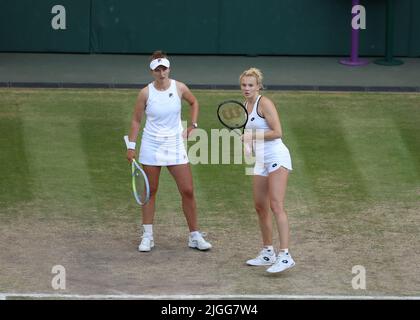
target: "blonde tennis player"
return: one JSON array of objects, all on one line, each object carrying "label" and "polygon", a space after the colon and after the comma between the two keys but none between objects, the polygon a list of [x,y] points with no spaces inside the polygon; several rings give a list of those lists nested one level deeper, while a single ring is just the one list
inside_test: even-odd
[{"label": "blonde tennis player", "polygon": [[[262,249],[257,257],[246,262],[250,266],[269,266],[267,272],[274,273],[281,272],[296,265],[289,252],[289,229],[288,218],[284,206],[284,202],[288,177],[289,173],[292,169],[291,159],[289,151],[282,140],[282,130],[278,114],[274,103],[267,97],[260,95],[260,91],[263,87],[263,75],[259,69],[252,68],[243,72],[239,79],[242,92],[246,100],[246,107],[249,115],[244,134],[242,138],[245,143],[251,143],[254,147],[256,159],[253,180],[253,193],[255,208],[258,215],[260,229],[262,236]],[[280,241],[278,253],[276,254],[273,243],[272,216],[270,208],[274,216]]]},{"label": "blonde tennis player", "polygon": [[[148,252],[154,247],[153,224],[155,213],[155,204],[160,174],[162,167],[166,167],[175,180],[182,199],[182,207],[189,229],[188,246],[201,250],[208,250],[213,246],[203,238],[203,234],[199,231],[196,204],[194,193],[192,175],[186,151],[184,145],[184,137],[189,135],[192,130],[197,127],[197,121],[199,110],[198,101],[185,84],[169,78],[170,70],[170,62],[166,54],[161,51],[155,51],[151,57],[150,70],[154,80],[139,92],[132,119],[129,137],[130,142],[127,152],[127,158],[130,163],[135,157],[135,149],[142,119],[145,114],[146,120],[142,134],[139,159],[148,178],[150,186],[150,201],[142,207],[142,216],[143,232],[138,250],[142,252]],[[191,125],[184,131],[181,121],[181,102],[182,98],[190,105],[191,115]]]}]

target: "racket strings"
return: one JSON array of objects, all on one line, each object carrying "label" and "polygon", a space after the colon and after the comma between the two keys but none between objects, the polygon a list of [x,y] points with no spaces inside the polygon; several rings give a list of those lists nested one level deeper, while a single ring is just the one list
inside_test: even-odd
[{"label": "racket strings", "polygon": [[133,164],[133,170],[132,174],[133,178],[132,185],[133,189],[133,193],[136,200],[140,205],[144,205],[149,199],[150,195],[149,185],[148,182],[147,177],[140,167],[138,167],[134,162]]},{"label": "racket strings", "polygon": [[247,112],[244,106],[238,102],[225,102],[220,104],[218,110],[218,116],[221,122],[227,127],[231,129],[243,128],[246,124],[248,117]]}]

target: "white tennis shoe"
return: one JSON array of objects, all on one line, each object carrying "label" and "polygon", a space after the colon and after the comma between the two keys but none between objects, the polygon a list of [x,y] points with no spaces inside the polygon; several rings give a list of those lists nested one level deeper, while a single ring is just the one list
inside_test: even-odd
[{"label": "white tennis shoe", "polygon": [[266,266],[274,264],[276,261],[276,256],[274,250],[272,250],[262,249],[258,256],[256,258],[248,260],[246,263],[251,266]]},{"label": "white tennis shoe", "polygon": [[279,253],[279,254],[275,263],[269,268],[266,271],[270,273],[276,273],[284,271],[287,269],[292,268],[295,264],[295,262],[289,253]]},{"label": "white tennis shoe", "polygon": [[149,252],[154,246],[154,242],[153,235],[150,235],[145,233],[142,235],[142,239],[138,249],[141,252]]},{"label": "white tennis shoe", "polygon": [[188,246],[191,248],[195,248],[202,251],[208,250],[212,248],[212,245],[207,241],[203,238],[204,233],[199,233],[193,236],[190,235],[189,237]]}]

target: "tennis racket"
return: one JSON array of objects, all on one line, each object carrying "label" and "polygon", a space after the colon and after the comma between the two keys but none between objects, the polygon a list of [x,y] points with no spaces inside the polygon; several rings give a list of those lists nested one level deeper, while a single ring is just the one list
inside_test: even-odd
[{"label": "tennis racket", "polygon": [[[240,136],[244,133],[244,129],[246,124],[248,120],[248,113],[246,108],[241,102],[234,100],[227,100],[219,104],[217,111],[217,115],[219,120],[224,126],[233,131]],[[252,154],[252,148],[249,143],[244,143],[245,149],[248,154]]]},{"label": "tennis racket", "polygon": [[[145,205],[149,201],[150,197],[150,188],[148,179],[146,174],[137,161],[134,158],[131,164],[132,185],[132,189],[133,195],[136,201],[140,205]],[[128,136],[124,136],[124,140],[128,148]]]},{"label": "tennis racket", "polygon": [[[241,102],[234,100],[228,100],[219,104],[217,111],[217,114],[220,121],[224,126],[231,130],[234,130],[237,134],[242,135],[243,131],[248,120],[248,113],[245,106]],[[238,133],[236,129],[242,129],[242,133]]]}]

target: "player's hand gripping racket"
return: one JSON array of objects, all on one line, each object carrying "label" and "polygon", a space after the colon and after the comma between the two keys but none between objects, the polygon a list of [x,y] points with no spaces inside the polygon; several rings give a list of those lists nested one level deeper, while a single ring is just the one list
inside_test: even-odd
[{"label": "player's hand gripping racket", "polygon": [[[219,104],[217,111],[217,115],[220,121],[224,126],[238,134],[239,136],[243,135],[245,126],[248,120],[248,113],[245,106],[241,102],[234,100],[228,100]],[[250,144],[244,141],[245,152],[249,155],[251,154],[252,148]],[[238,133],[237,129],[241,130]]]},{"label": "player's hand gripping racket", "polygon": [[[132,190],[134,197],[136,201],[139,205],[145,205],[149,201],[150,197],[150,191],[149,182],[146,174],[144,171],[135,159],[133,159],[131,164],[132,184]],[[128,136],[124,136],[124,140],[126,145],[128,149]]]}]

